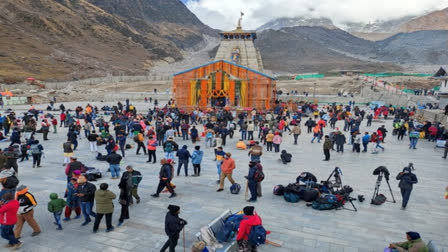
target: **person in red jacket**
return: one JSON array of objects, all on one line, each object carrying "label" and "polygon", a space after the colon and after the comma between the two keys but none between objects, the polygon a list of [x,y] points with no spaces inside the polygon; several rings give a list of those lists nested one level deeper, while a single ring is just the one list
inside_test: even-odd
[{"label": "person in red jacket", "polygon": [[63,110],[62,113],[60,115],[60,126],[61,128],[64,124],[64,128],[66,125],[65,121],[66,119],[66,115]]},{"label": "person in red jacket", "polygon": [[256,252],[258,248],[254,245],[249,244],[248,239],[251,230],[253,226],[262,225],[262,221],[261,218],[253,211],[255,210],[253,206],[246,206],[243,210],[244,214],[243,219],[240,223],[239,229],[238,231],[237,238],[236,238],[239,248],[238,252],[239,251],[250,252]]},{"label": "person in red jacket", "polygon": [[10,249],[16,250],[20,248],[22,244],[14,235],[14,226],[17,222],[17,214],[19,207],[19,202],[14,199],[13,193],[9,192],[3,195],[2,198],[3,201],[0,204],[0,215],[1,233],[1,237],[9,241],[9,242],[5,247],[12,248]]}]

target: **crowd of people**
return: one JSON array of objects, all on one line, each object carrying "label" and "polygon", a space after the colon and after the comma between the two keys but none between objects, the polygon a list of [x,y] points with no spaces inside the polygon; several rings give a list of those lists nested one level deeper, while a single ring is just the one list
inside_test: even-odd
[{"label": "crowd of people", "polygon": [[[249,203],[256,202],[262,194],[261,183],[264,179],[262,156],[264,152],[277,153],[283,164],[289,164],[293,157],[283,146],[286,138],[292,134],[293,145],[297,145],[304,126],[312,136],[309,140],[311,144],[323,142],[324,161],[330,161],[332,151],[342,155],[348,143],[353,153],[377,153],[385,150],[386,138],[391,134],[401,141],[408,135],[410,149],[416,149],[418,139],[425,138],[429,141],[445,141],[444,159],[448,150],[447,132],[441,123],[426,122],[420,125],[413,117],[416,108],[376,107],[372,110],[358,106],[353,102],[347,105],[333,103],[322,106],[309,103],[295,104],[294,109],[279,101],[272,111],[238,111],[222,108],[216,108],[206,111],[196,110],[189,112],[175,106],[171,99],[166,106],[141,112],[127,100],[124,105],[120,102],[114,106],[101,109],[89,104],[83,108],[79,106],[74,109],[74,113],[61,104],[59,108],[59,123],[53,110],[41,113],[32,106],[22,117],[9,110],[1,119],[3,132],[0,137],[11,143],[5,151],[0,151],[0,178],[3,188],[0,193],[1,203],[0,210],[2,237],[9,241],[8,248],[17,249],[21,247],[20,236],[25,221],[33,228],[33,236],[41,234],[41,229],[33,217],[33,210],[37,203],[27,186],[18,184],[19,163],[28,160],[30,153],[33,160],[33,168],[40,169],[45,149],[37,134],[42,132],[42,141],[50,141],[49,133],[64,134],[59,128],[66,127],[68,132],[61,146],[64,154],[60,161],[65,170],[67,182],[63,198],[57,193],[49,194],[48,211],[53,213],[56,230],[63,230],[63,222],[71,221],[73,211],[76,219],[84,218],[83,226],[87,226],[94,219],[92,231],[96,233],[104,215],[106,220],[106,232],[113,231],[112,216],[114,209],[113,201],[117,198],[121,209],[117,226],[121,226],[130,216],[129,205],[142,201],[137,190],[143,178],[142,174],[129,164],[121,171],[123,160],[133,148],[136,155],[148,155],[147,163],[160,163],[159,182],[152,197],[159,197],[164,190],[170,193],[169,198],[176,197],[174,179],[175,175],[180,176],[183,168],[185,177],[189,175],[191,161],[194,176],[201,176],[201,166],[204,155],[203,148],[213,148],[217,175],[217,192],[223,192],[226,178],[231,184],[231,192],[238,192],[240,187],[232,176],[238,162],[232,158],[232,151],[246,150],[250,159],[244,179],[250,194]],[[88,142],[92,153],[101,161],[107,161],[111,179],[119,179],[117,191],[110,188],[108,183],[101,183],[98,188],[91,182],[95,169],[81,162],[75,154],[83,136]],[[180,206],[169,205],[165,229],[169,238],[161,250],[174,251],[180,232],[187,222],[178,217]],[[406,182],[400,182],[403,198],[403,210],[406,206],[415,181],[406,179],[408,170],[396,178]],[[386,119],[391,116],[394,121],[391,133],[384,126],[361,133],[361,124],[370,129],[373,121],[379,117]],[[256,251],[246,241],[250,227],[249,223],[237,237],[241,251]],[[228,138],[238,138],[236,146],[228,146]],[[244,214],[254,217],[253,208],[245,208]],[[163,157],[157,157],[156,152],[160,147],[163,151]],[[399,249],[400,244],[391,244],[391,249]],[[335,127],[338,121],[343,122],[343,128]],[[261,219],[257,216],[253,222],[261,223]],[[110,115],[107,121],[101,114]],[[100,154],[103,145],[106,155]],[[194,147],[189,149],[189,140]],[[52,103],[49,109],[55,109]]]}]

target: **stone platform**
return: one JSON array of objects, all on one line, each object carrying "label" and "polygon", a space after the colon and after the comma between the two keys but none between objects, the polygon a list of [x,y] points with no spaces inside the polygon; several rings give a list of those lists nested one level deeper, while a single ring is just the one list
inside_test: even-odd
[{"label": "stone platform", "polygon": [[[310,143],[311,136],[304,128],[297,147],[292,145],[293,137],[286,134],[280,149],[286,149],[293,154],[293,162],[287,165],[281,164],[278,153],[265,153],[262,158],[266,179],[262,182],[263,196],[254,205],[266,228],[272,232],[267,238],[283,245],[279,249],[268,245],[261,246],[259,251],[285,252],[312,251],[359,252],[382,251],[391,241],[405,241],[405,232],[413,230],[420,233],[425,241],[435,240],[442,249],[448,250],[448,238],[446,231],[448,226],[447,201],[443,199],[444,188],[448,185],[447,160],[442,159],[442,149],[435,149],[435,144],[420,140],[415,151],[408,148],[408,140],[398,141],[390,135],[386,137],[385,151],[377,154],[365,153],[352,153],[348,144],[344,154],[331,152],[331,162],[323,162],[322,143]],[[244,187],[239,195],[230,194],[227,180],[224,192],[216,192],[216,169],[213,159],[213,149],[205,149],[201,177],[175,177],[177,197],[169,200],[167,194],[162,194],[160,198],[154,199],[149,195],[156,189],[160,164],[146,164],[147,156],[135,155],[135,148],[128,151],[123,165],[132,164],[144,177],[138,190],[143,202],[130,207],[130,219],[113,232],[106,233],[104,221],[96,235],[92,233],[93,224],[81,227],[82,219],[63,223],[64,231],[55,230],[52,216],[47,210],[48,194],[55,191],[61,198],[65,189],[66,179],[62,165],[63,158],[62,145],[67,132],[65,128],[58,128],[58,134],[49,133],[49,141],[42,142],[45,149],[45,157],[42,161],[43,168],[33,169],[31,160],[19,164],[21,183],[29,186],[31,192],[35,194],[38,204],[35,215],[43,231],[41,235],[32,238],[30,227],[24,226],[21,240],[24,244],[20,251],[41,252],[62,251],[66,252],[93,251],[159,251],[166,239],[164,232],[164,218],[168,204],[176,204],[182,207],[180,216],[188,221],[185,232],[187,251],[195,239],[194,234],[225,210],[237,211],[248,205],[244,198],[245,175],[247,175],[249,158],[246,151],[235,150],[236,139],[230,139],[224,149],[232,153],[237,165],[233,178]],[[320,180],[326,180],[335,166],[341,167],[343,173],[342,182],[355,188],[352,196],[365,195],[366,201],[362,203],[355,201],[358,212],[343,210],[318,211],[306,206],[304,202],[294,204],[286,202],[283,198],[272,195],[272,189],[275,185],[292,183],[301,171],[310,171]],[[386,203],[380,206],[369,205],[377,178],[371,172],[380,165],[386,166],[391,173],[390,183],[397,203]],[[407,210],[401,210],[401,197],[395,176],[408,162],[413,162],[419,182],[414,188]],[[87,140],[83,135],[76,155],[84,164],[107,171],[107,163],[95,161],[95,154],[90,152]],[[94,184],[108,183],[111,190],[118,194],[117,180],[111,180],[109,174]],[[116,200],[113,224],[117,224],[120,208]],[[390,199],[387,184],[383,181],[380,191]],[[364,121],[361,132],[375,130],[381,125],[375,122],[372,127],[366,129]],[[147,111],[148,103],[137,103],[137,111]],[[183,141],[177,138],[179,145],[188,144],[190,151],[193,146],[190,141]],[[183,251],[181,238],[176,251]],[[163,154],[159,147],[157,151],[158,161]],[[386,121],[386,126],[391,133],[391,121]],[[9,143],[0,143],[0,147],[5,148]],[[12,108],[25,109],[26,105]],[[106,153],[103,145],[99,151]],[[76,104],[64,104],[70,108]],[[38,134],[37,139],[42,140],[42,135]],[[337,126],[341,127],[343,122],[338,122]],[[2,246],[6,240],[0,240]],[[132,137],[127,140],[132,144]]]}]

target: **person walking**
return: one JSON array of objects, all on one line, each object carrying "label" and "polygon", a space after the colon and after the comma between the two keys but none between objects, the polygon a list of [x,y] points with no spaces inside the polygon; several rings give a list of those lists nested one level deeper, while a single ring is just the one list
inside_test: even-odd
[{"label": "person walking", "polygon": [[289,135],[293,134],[294,140],[294,145],[295,145],[299,144],[297,143],[299,135],[301,134],[301,129],[297,124],[295,125],[294,125],[292,130],[289,134]]},{"label": "person walking", "polygon": [[107,156],[106,160],[109,164],[109,168],[111,173],[112,179],[118,179],[120,175],[120,163],[122,159],[122,157],[114,151],[112,151],[112,153]]},{"label": "person walking", "polygon": [[123,159],[125,157],[126,143],[126,136],[123,134],[119,133],[117,137],[117,142],[122,154]]},{"label": "person walking", "polygon": [[3,194],[1,200],[2,198],[2,204],[0,204],[0,211],[1,237],[9,241],[5,248],[9,248],[13,250],[17,250],[23,245],[15,236],[13,230],[14,230],[14,226],[17,222],[17,214],[19,207],[19,202],[16,200],[14,200],[14,196],[12,192],[8,192]]},{"label": "person walking", "polygon": [[168,237],[168,239],[161,249],[160,252],[164,252],[165,251],[169,248],[169,252],[174,252],[178,242],[180,235],[179,235],[182,230],[187,223],[186,221],[180,218],[179,217],[180,211],[180,207],[176,205],[169,205],[168,207],[168,211],[165,218],[165,232]]},{"label": "person walking", "polygon": [[148,155],[148,159],[147,163],[148,163],[152,162],[153,164],[156,163],[156,149],[158,145],[158,143],[156,138],[154,135],[150,135],[147,143]]},{"label": "person walking", "polygon": [[409,134],[409,138],[410,142],[409,149],[416,149],[416,147],[420,134],[415,128],[412,128]]},{"label": "person walking", "polygon": [[329,161],[330,159],[330,152],[332,145],[331,141],[330,140],[328,135],[326,135],[325,138],[323,146],[324,156],[325,154],[325,159],[322,161]]},{"label": "person walking", "polygon": [[313,137],[311,141],[311,143],[314,143],[314,140],[317,138],[318,143],[320,143],[321,137],[321,129],[319,124],[318,124],[313,127]]},{"label": "person walking", "polygon": [[41,167],[41,162],[42,152],[44,148],[43,147],[39,142],[38,140],[34,140],[30,147],[30,151],[32,155],[33,159],[33,168],[37,167]]},{"label": "person walking", "polygon": [[147,155],[146,148],[144,144],[144,138],[143,133],[139,132],[138,133],[135,137],[134,139],[137,145],[136,155],[140,155],[140,149],[143,149],[144,154]]},{"label": "person walking", "polygon": [[52,117],[51,123],[53,127],[53,133],[56,134],[57,134],[57,129],[58,123],[56,118],[54,117]]},{"label": "person walking", "polygon": [[397,175],[396,179],[400,181],[399,186],[403,200],[402,203],[402,209],[403,211],[406,207],[408,203],[413,187],[413,185],[418,183],[418,179],[417,179],[416,175],[411,172],[411,168],[407,167],[405,167],[402,172],[401,172]]},{"label": "person walking", "polygon": [[185,172],[185,176],[188,176],[188,169],[189,159],[191,158],[191,154],[190,153],[187,149],[187,145],[184,145],[181,149],[177,151],[176,156],[178,157],[178,161],[177,176],[179,176],[182,166],[183,164]]},{"label": "person walking", "polygon": [[118,186],[120,190],[119,201],[120,206],[121,204],[121,212],[117,226],[121,226],[124,222],[124,220],[129,219],[129,207],[132,203],[132,197],[131,192],[133,187],[132,176],[128,172],[124,172],[122,176],[118,185]]},{"label": "person walking", "polygon": [[190,136],[193,144],[197,142],[198,141],[199,133],[195,126],[192,126],[191,130],[190,128]]},{"label": "person walking", "polygon": [[78,178],[72,177],[67,185],[66,192],[66,198],[67,204],[65,208],[65,217],[62,221],[68,221],[72,218],[70,218],[72,211],[75,211],[76,215],[75,219],[79,219],[81,216],[81,214],[80,201],[78,196],[76,196],[77,186],[78,188],[77,179]]},{"label": "person walking", "polygon": [[93,152],[98,152],[97,145],[97,140],[99,136],[97,135],[95,130],[91,130],[93,131],[88,135],[87,140],[89,141],[90,151]]},{"label": "person walking", "polygon": [[106,232],[111,232],[114,228],[112,225],[112,216],[114,208],[113,201],[116,197],[116,195],[108,189],[108,184],[103,182],[100,186],[100,190],[95,191],[96,205],[96,215],[94,224],[93,229],[93,233],[97,232],[103,216],[105,216],[106,220],[106,228],[107,226]]},{"label": "person walking", "polygon": [[172,160],[161,159],[160,162],[162,166],[161,167],[159,174],[159,183],[157,188],[156,193],[151,195],[153,197],[159,197],[160,192],[166,187],[167,189],[171,194],[169,198],[175,197],[176,195],[172,186],[171,185],[171,181],[173,177],[172,166],[170,161]]},{"label": "person walking", "polygon": [[362,138],[363,150],[362,152],[367,152],[368,143],[370,142],[371,138],[368,132],[365,132],[365,134]]},{"label": "person walking", "polygon": [[29,226],[34,230],[31,236],[36,236],[40,234],[41,230],[38,224],[34,218],[34,209],[37,204],[34,195],[29,192],[27,186],[22,185],[17,188],[16,197],[19,202],[19,209],[17,218],[18,218],[14,232],[16,238],[20,238],[22,229],[25,222],[27,222]]},{"label": "person walking", "polygon": [[235,162],[231,157],[231,152],[230,154],[229,152],[225,154],[225,157],[222,163],[221,168],[221,172],[219,188],[217,191],[218,192],[223,191],[224,189],[224,181],[226,177],[232,185],[236,183],[235,182],[232,177],[233,170],[236,168]]},{"label": "person walking", "polygon": [[140,202],[140,197],[138,194],[138,186],[142,179],[142,176],[140,172],[133,169],[133,166],[129,165],[126,167],[126,171],[127,172],[123,173],[123,177],[126,177],[125,180],[128,180],[129,178],[125,176],[129,176],[131,177],[132,185],[131,192],[131,196],[135,198],[136,199],[136,203],[139,204]]},{"label": "person walking", "polygon": [[48,211],[53,214],[55,220],[54,224],[58,226],[57,230],[62,230],[61,219],[62,211],[66,205],[66,203],[64,199],[60,199],[56,193],[51,193],[49,197],[50,197],[50,201],[48,203]]},{"label": "person walking", "polygon": [[194,170],[194,175],[191,176],[197,177],[195,176],[200,176],[201,166],[201,164],[203,156],[203,151],[200,150],[200,146],[198,144],[196,147],[195,145],[195,150],[192,154],[191,161],[192,159],[192,163]]},{"label": "person walking", "polygon": [[96,217],[95,211],[94,213],[93,210],[93,206],[95,195],[96,187],[93,183],[87,182],[86,176],[80,176],[78,179],[78,185],[77,192],[76,196],[78,196],[80,200],[80,204],[82,212],[84,216],[85,220],[82,224],[82,226],[88,225],[91,221],[91,220],[90,216],[95,217]]}]

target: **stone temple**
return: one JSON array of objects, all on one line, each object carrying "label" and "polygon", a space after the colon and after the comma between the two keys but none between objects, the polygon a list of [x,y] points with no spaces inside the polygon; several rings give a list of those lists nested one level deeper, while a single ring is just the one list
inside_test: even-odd
[{"label": "stone temple", "polygon": [[232,31],[220,32],[221,42],[219,48],[215,57],[215,61],[222,60],[230,61],[237,64],[250,68],[259,72],[263,72],[263,67],[261,55],[258,49],[254,46],[254,41],[256,38],[256,32],[251,30],[243,30],[241,25],[243,13],[241,13],[241,16],[238,22],[236,29]]}]

